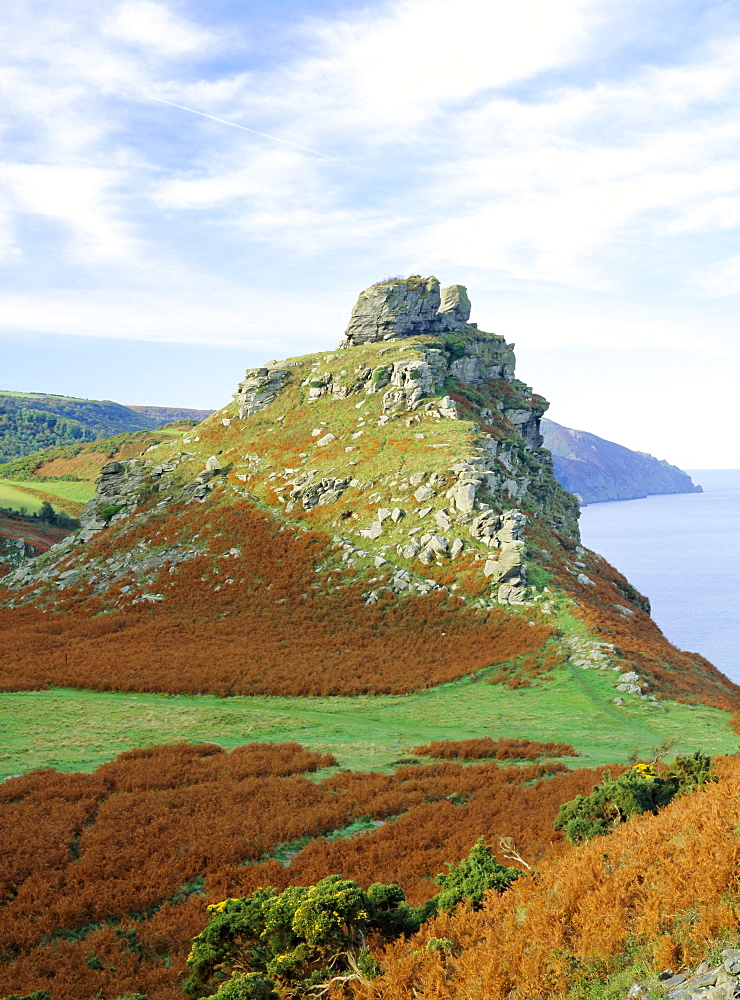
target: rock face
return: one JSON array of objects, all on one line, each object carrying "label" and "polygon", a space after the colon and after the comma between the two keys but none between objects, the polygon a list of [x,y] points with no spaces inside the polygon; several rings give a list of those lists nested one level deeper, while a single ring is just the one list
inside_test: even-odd
[{"label": "rock face", "polygon": [[694,484],[689,476],[678,468],[644,453],[635,451],[587,432],[574,430],[545,419],[541,426],[545,446],[552,454],[555,475],[564,487],[579,498],[583,504],[643,498],[647,495],[702,492],[702,487]]},{"label": "rock face", "polygon": [[520,603],[525,597],[525,553],[524,530],[527,518],[520,510],[512,509],[497,515],[492,512],[486,512],[475,519],[470,527],[471,534],[486,545],[497,549],[496,555],[485,562],[484,573],[495,584],[499,584],[498,595],[499,602],[511,604]]},{"label": "rock face", "polygon": [[281,368],[260,368],[247,371],[234,396],[238,405],[239,417],[245,418],[259,412],[272,402],[288,380],[289,372]]},{"label": "rock face", "polygon": [[132,461],[124,464],[113,460],[101,468],[101,475],[96,484],[96,496],[87,503],[80,518],[80,537],[82,541],[88,540],[92,535],[106,527],[111,521],[123,519],[134,511],[139,502],[138,493],[144,479],[144,469],[141,462]]},{"label": "rock face", "polygon": [[[438,279],[413,275],[407,279],[395,278],[372,286],[360,293],[340,348],[423,335],[441,338],[439,349],[428,345],[419,348],[421,357],[394,363],[392,369],[367,370],[366,392],[375,392],[391,383],[384,396],[384,413],[389,414],[402,409],[414,410],[424,398],[438,393],[446,378],[451,377],[467,385],[482,386],[499,379],[514,385],[520,390],[531,391],[514,379],[515,363],[514,348],[498,335],[478,331],[476,324],[469,323],[471,305],[465,286],[457,284],[440,290]],[[521,406],[520,399],[500,407],[505,417],[517,427],[528,447],[535,450],[541,447],[540,420],[545,407]],[[319,384],[311,383],[309,399],[331,393],[345,399],[348,391],[326,379]],[[455,416],[448,396],[443,416]]]},{"label": "rock face", "polygon": [[437,318],[448,320],[452,326],[467,324],[470,316],[471,306],[466,287],[462,285],[451,285],[441,290],[441,300]]},{"label": "rock face", "polygon": [[439,281],[434,277],[424,279],[419,276],[412,276],[408,279],[394,279],[371,286],[361,293],[353,310],[342,347],[414,336],[434,331],[441,302]]},{"label": "rock face", "polygon": [[396,278],[373,285],[362,292],[352,312],[351,319],[340,347],[345,347],[422,335],[437,334],[468,326],[471,307],[466,287],[458,284],[440,289],[438,278],[413,275],[407,279]]}]

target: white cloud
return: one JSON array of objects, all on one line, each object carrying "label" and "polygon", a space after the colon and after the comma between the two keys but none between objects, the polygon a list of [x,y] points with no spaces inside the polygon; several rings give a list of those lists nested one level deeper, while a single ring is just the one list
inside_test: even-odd
[{"label": "white cloud", "polygon": [[125,0],[103,26],[103,33],[111,38],[146,48],[167,56],[179,56],[200,51],[212,40],[211,33],[176,16],[167,5],[151,0]]},{"label": "white cloud", "polygon": [[431,118],[440,111],[481,92],[527,78],[579,56],[604,6],[596,0],[565,0],[555,5],[536,0],[520,0],[515,6],[506,0],[459,0],[452,9],[446,0],[401,0],[382,11],[316,27],[314,36],[323,44],[322,56],[296,67],[295,79],[310,87],[328,79],[339,85],[333,92],[337,102],[353,108],[376,135]]},{"label": "white cloud", "polygon": [[740,294],[740,255],[733,255],[702,270],[696,271],[692,276],[694,283],[709,296],[732,296]]},{"label": "white cloud", "polygon": [[119,183],[122,177],[116,171],[93,168],[38,164],[12,164],[0,162],[0,180],[8,198],[8,204],[12,201],[17,212],[36,214],[63,224],[72,233],[69,248],[76,259],[127,258],[135,252],[135,242],[110,207],[108,191]]}]

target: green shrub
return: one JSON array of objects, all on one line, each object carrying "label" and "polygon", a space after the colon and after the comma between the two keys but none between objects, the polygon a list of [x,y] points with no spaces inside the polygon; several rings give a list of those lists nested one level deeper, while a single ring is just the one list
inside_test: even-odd
[{"label": "green shrub", "polygon": [[39,990],[29,994],[24,995],[14,994],[7,997],[4,1000],[54,1000],[45,990]]},{"label": "green shrub", "polygon": [[699,788],[709,782],[717,782],[718,778],[712,771],[712,758],[696,750],[692,755],[681,755],[677,756],[669,773],[677,783],[677,793],[687,793]]},{"label": "green shrub", "polygon": [[631,816],[649,811],[655,814],[677,795],[692,791],[717,778],[713,775],[711,758],[699,751],[691,755],[677,756],[672,769],[658,775],[649,764],[640,763],[614,780],[608,772],[602,782],[594,787],[589,796],[580,795],[561,806],[555,822],[555,829],[564,831],[571,843],[580,844],[597,835],[607,834]]},{"label": "green shrub", "polygon": [[439,910],[450,910],[464,900],[477,910],[481,907],[486,892],[493,890],[500,892],[505,891],[516,878],[520,877],[523,873],[520,869],[499,864],[491,853],[491,848],[485,847],[481,836],[472,848],[468,858],[464,859],[457,865],[450,863],[448,872],[437,876],[436,883],[443,889],[434,899]]},{"label": "green shrub", "polygon": [[221,985],[210,1000],[278,1000],[278,994],[274,989],[274,982],[257,973],[250,973],[246,974],[235,973],[232,978]]},{"label": "green shrub", "polygon": [[459,359],[465,356],[466,352],[467,342],[454,336],[444,336],[442,346],[449,359],[450,364]]},{"label": "green shrub", "polygon": [[100,504],[98,507],[98,513],[101,518],[107,522],[111,520],[119,511],[123,509],[123,505],[114,504],[108,505]]},{"label": "green shrub", "polygon": [[432,903],[417,909],[409,906],[400,887],[377,884],[364,891],[355,883],[334,874],[311,887],[291,886],[280,892],[272,888],[257,889],[251,897],[227,900],[207,908],[212,916],[202,933],[195,938],[187,963],[191,973],[182,988],[194,998],[212,994],[220,1000],[270,1000],[274,991],[308,990],[336,977],[371,979],[381,971],[365,947],[368,935],[374,931],[387,939],[416,931],[434,908]]}]

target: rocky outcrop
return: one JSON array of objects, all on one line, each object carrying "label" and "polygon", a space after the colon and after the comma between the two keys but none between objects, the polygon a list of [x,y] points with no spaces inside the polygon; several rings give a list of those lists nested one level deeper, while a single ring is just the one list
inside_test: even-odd
[{"label": "rocky outcrop", "polygon": [[401,409],[414,410],[426,398],[435,394],[443,384],[447,371],[447,366],[444,354],[441,350],[430,350],[422,351],[423,357],[394,362],[389,377],[390,386],[383,396],[383,412],[387,414]]},{"label": "rocky outcrop", "polygon": [[474,327],[468,327],[469,332],[478,334],[451,346],[452,358],[450,365],[450,374],[464,383],[473,386],[482,385],[494,379],[500,379],[510,382],[514,380],[515,360],[513,346],[506,343],[504,339],[494,334],[486,334]]},{"label": "rocky outcrop", "polygon": [[487,560],[484,567],[484,572],[494,585],[498,584],[498,599],[500,603],[509,604],[521,603],[525,596],[525,555],[524,528],[528,519],[520,510],[507,510],[500,515],[488,511],[474,520],[470,530],[473,537],[498,550],[495,555]]},{"label": "rocky outcrop", "polygon": [[309,475],[296,483],[290,495],[290,502],[287,509],[291,509],[299,500],[304,509],[308,510],[318,506],[324,506],[337,501],[350,484],[352,476],[340,477],[327,477],[317,481],[313,480],[313,475]]},{"label": "rocky outcrop", "polygon": [[362,344],[414,336],[435,331],[441,300],[439,281],[434,277],[424,278],[414,275],[407,279],[393,279],[373,285],[361,292],[353,311],[341,347],[350,347]]},{"label": "rocky outcrop", "polygon": [[[465,285],[452,285],[440,290],[438,279],[413,276],[407,279],[396,278],[373,286],[361,292],[340,348],[422,335],[440,337],[440,347],[419,344],[420,357],[395,361],[391,367],[367,368],[363,365],[358,369],[359,377],[353,385],[341,385],[330,374],[308,381],[309,400],[330,394],[342,399],[363,387],[368,394],[390,385],[384,395],[384,414],[418,408],[423,398],[437,394],[448,377],[470,386],[484,386],[498,380],[510,384],[518,391],[507,395],[497,407],[522,435],[527,446],[534,450],[541,447],[540,420],[547,404],[531,395],[529,388],[515,380],[515,359],[513,347],[500,336],[478,330],[476,324],[469,323],[470,303]],[[267,378],[267,370],[261,370],[263,379]],[[451,416],[448,406],[445,416]]]},{"label": "rocky outcrop", "polygon": [[96,496],[86,504],[80,519],[80,540],[86,541],[109,524],[122,519],[133,513],[139,503],[139,492],[144,481],[145,471],[143,464],[136,459],[125,463],[112,461],[102,467],[101,474],[96,484]]},{"label": "rocky outcrop", "polygon": [[[671,969],[664,970],[658,977],[658,984],[665,1000],[732,1000],[740,995],[740,949],[725,949],[720,952],[723,960],[719,965],[702,962],[695,970],[677,974]],[[656,994],[641,983],[633,983],[626,995],[626,1000],[646,1000]]]},{"label": "rocky outcrop", "polygon": [[413,275],[407,279],[395,278],[370,286],[361,293],[353,309],[350,321],[340,348],[423,335],[437,335],[468,327],[475,328],[475,324],[469,324],[471,305],[465,286],[457,284],[440,289],[438,278]]},{"label": "rocky outcrop", "polygon": [[[221,464],[216,456],[210,456],[206,461],[204,469],[196,476],[195,480],[184,487],[181,492],[181,498],[188,500],[195,500],[202,501],[206,499],[211,491],[214,487],[213,479],[222,472]],[[173,471],[170,468],[166,471]]]},{"label": "rocky outcrop", "polygon": [[579,498],[583,504],[619,500],[639,499],[648,495],[702,492],[701,486],[695,485],[687,474],[669,463],[642,452],[637,452],[587,432],[574,430],[545,419],[541,426],[545,446],[552,454],[555,475],[564,487]]},{"label": "rocky outcrop", "polygon": [[274,368],[267,367],[246,371],[244,380],[240,383],[234,396],[237,402],[239,417],[243,419],[258,413],[271,403],[286,384],[290,373],[283,368]]},{"label": "rocky outcrop", "polygon": [[450,328],[467,324],[469,320],[471,305],[467,292],[467,288],[463,285],[456,284],[444,288],[441,292],[441,299],[437,319],[448,322]]},{"label": "rocky outcrop", "polygon": [[0,533],[0,564],[4,564],[8,566],[16,567],[23,564],[27,560],[33,558],[37,553],[37,549],[26,541],[25,537],[5,537]]}]

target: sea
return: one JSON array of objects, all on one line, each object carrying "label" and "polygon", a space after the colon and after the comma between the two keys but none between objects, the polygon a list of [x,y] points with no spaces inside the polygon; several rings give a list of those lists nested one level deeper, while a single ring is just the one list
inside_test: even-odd
[{"label": "sea", "polygon": [[669,641],[681,649],[700,653],[736,683],[740,683],[740,469],[724,470],[688,470],[694,483],[702,485],[704,493],[648,496],[644,499],[590,504],[582,508],[580,521],[583,544],[601,554],[650,599],[653,618]]}]

